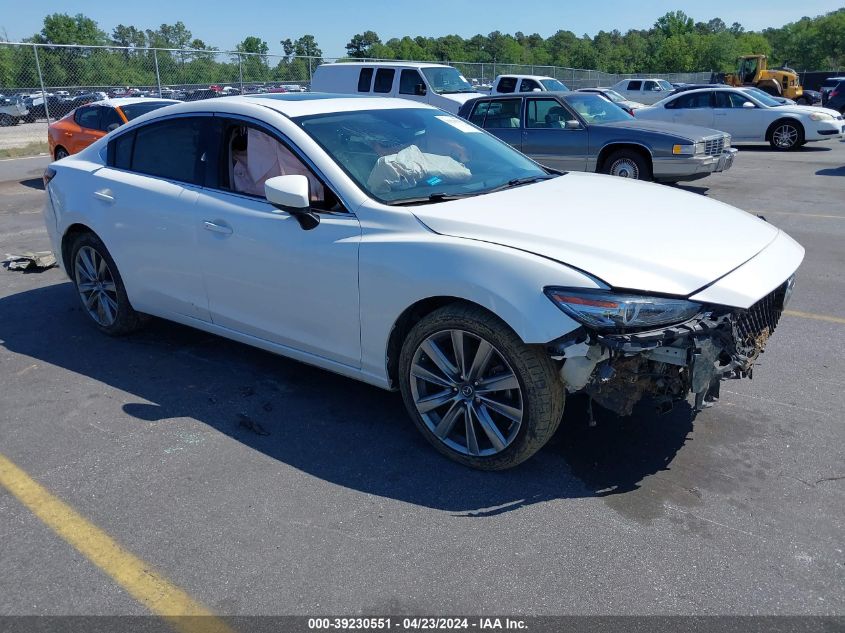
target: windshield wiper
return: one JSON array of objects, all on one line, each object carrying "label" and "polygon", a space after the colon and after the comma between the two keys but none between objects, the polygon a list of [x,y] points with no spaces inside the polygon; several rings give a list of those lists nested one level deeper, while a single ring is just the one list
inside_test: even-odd
[{"label": "windshield wiper", "polygon": [[532,183],[551,179],[563,174],[543,174],[545,175],[532,176],[512,179],[506,183],[488,190],[484,193],[490,193]]},{"label": "windshield wiper", "polygon": [[392,202],[386,203],[391,206],[402,206],[426,204],[430,204],[454,200],[479,195],[479,193],[449,194],[437,192],[424,197],[402,199]]}]

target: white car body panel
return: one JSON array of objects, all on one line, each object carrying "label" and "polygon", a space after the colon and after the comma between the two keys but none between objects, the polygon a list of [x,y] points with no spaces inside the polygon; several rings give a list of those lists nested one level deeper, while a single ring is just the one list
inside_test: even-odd
[{"label": "white car body panel", "polygon": [[[733,142],[762,142],[767,140],[767,132],[773,123],[782,119],[793,119],[799,122],[804,130],[804,141],[815,141],[843,138],[842,128],[845,124],[839,113],[833,110],[813,106],[787,105],[768,107],[758,101],[754,95],[740,89],[718,86],[710,89],[691,90],[677,94],[637,111],[637,118],[643,120],[657,120],[696,125],[713,128],[731,134]],[[754,108],[669,108],[665,106],[686,95],[714,91],[739,93],[748,101],[754,104]],[[825,113],[834,118],[821,121],[813,121],[809,116],[814,113]],[[820,134],[819,131],[830,131],[828,135]]]},{"label": "white car body panel", "polygon": [[[542,293],[545,286],[600,288],[603,281],[615,287],[685,296],[704,287],[700,294],[731,306],[745,307],[765,295],[778,275],[781,283],[801,260],[803,249],[775,228],[746,213],[704,197],[649,184],[575,172],[550,181],[439,204],[407,207],[388,207],[368,197],[326,153],[289,117],[359,109],[430,107],[395,99],[363,98],[284,101],[271,98],[231,97],[172,106],[134,119],[113,135],[155,119],[187,113],[246,115],[280,131],[308,157],[345,204],[350,214],[323,214],[320,227],[304,232],[291,216],[262,201],[105,167],[105,148],[112,134],[52,166],[57,176],[48,184],[45,220],[55,253],[62,253],[62,238],[73,224],[86,225],[103,239],[123,276],[131,303],[137,310],[170,319],[384,387],[391,387],[387,366],[389,336],[401,314],[417,302],[434,297],[454,297],[481,305],[500,317],[525,343],[547,343],[579,327]],[[231,226],[238,239],[225,241],[202,227],[208,221],[220,220]],[[754,271],[774,257],[782,262],[765,275]],[[125,190],[135,177],[148,181],[134,192]],[[97,192],[114,197],[114,202],[93,194]]]}]

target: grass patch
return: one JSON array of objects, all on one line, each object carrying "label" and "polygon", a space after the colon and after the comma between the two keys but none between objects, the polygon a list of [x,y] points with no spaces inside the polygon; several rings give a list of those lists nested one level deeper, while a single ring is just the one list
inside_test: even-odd
[{"label": "grass patch", "polygon": [[47,141],[33,141],[24,146],[2,149],[0,149],[0,159],[7,158],[17,158],[33,156],[41,154],[49,154],[49,147]]}]

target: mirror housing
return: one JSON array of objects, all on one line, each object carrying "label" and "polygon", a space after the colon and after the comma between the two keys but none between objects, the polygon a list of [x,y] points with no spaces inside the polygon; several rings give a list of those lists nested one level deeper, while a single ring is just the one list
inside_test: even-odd
[{"label": "mirror housing", "polygon": [[285,175],[269,178],[265,183],[264,188],[267,201],[281,211],[286,212],[293,216],[304,230],[310,230],[319,225],[320,220],[318,215],[311,210],[310,201],[310,184],[307,177],[302,175]]},{"label": "mirror housing", "polygon": [[756,107],[753,103],[749,101],[745,101],[742,106],[742,108],[747,109],[752,109]]},{"label": "mirror housing", "polygon": [[424,83],[418,83],[417,85],[416,83],[414,90],[414,94],[417,96],[425,96],[427,93],[427,89]]},{"label": "mirror housing", "polygon": [[572,119],[565,121],[565,126],[564,124],[565,129],[573,130],[576,129],[581,129],[581,125],[579,121]]}]

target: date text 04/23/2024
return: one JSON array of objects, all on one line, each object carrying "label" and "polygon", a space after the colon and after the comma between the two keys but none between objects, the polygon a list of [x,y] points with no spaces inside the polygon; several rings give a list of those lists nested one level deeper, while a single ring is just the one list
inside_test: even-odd
[{"label": "date text 04/23/2024", "polygon": [[518,618],[484,617],[473,618],[463,617],[420,617],[388,618],[380,617],[368,618],[364,617],[332,618],[308,618],[308,629],[313,630],[355,631],[360,630],[402,630],[406,631],[427,630],[431,631],[446,630],[524,630],[528,627],[524,621]]}]

